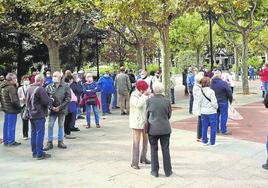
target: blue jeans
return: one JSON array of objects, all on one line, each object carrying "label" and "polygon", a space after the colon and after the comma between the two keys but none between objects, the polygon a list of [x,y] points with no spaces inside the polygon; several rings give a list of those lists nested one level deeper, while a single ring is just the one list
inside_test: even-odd
[{"label": "blue jeans", "polygon": [[58,117],[58,141],[63,141],[64,137],[64,132],[63,130],[65,118],[65,114],[54,114],[52,115],[53,114],[49,115],[48,122],[48,141],[51,142],[53,141],[53,131],[54,125]]},{"label": "blue jeans", "polygon": [[104,93],[106,92],[101,92],[101,98],[102,112],[105,113],[106,113],[110,112],[110,106],[112,94]]},{"label": "blue jeans", "polygon": [[13,144],[15,141],[15,134],[17,118],[17,114],[11,114],[5,113],[4,116],[4,120],[3,137],[3,143],[6,144]]},{"label": "blue jeans", "polygon": [[112,94],[112,108],[116,108],[117,104],[117,91],[114,91],[116,92]]},{"label": "blue jeans", "polygon": [[43,149],[43,145],[45,130],[45,118],[43,118],[41,119],[31,120],[31,143],[33,157],[34,156],[40,157],[44,154]]},{"label": "blue jeans", "polygon": [[228,107],[229,105],[227,100],[226,102],[217,104],[219,105],[219,106],[217,114],[218,114],[217,129],[217,130],[221,129],[220,130],[221,133],[225,133],[227,132],[227,128],[226,124],[227,126],[228,114]]},{"label": "blue jeans", "polygon": [[267,141],[266,145],[267,153],[267,160],[266,164],[268,165],[268,135],[267,137]]},{"label": "blue jeans", "polygon": [[208,114],[210,115],[201,114],[202,126],[202,141],[203,143],[207,143],[208,142],[207,135],[208,125],[210,125],[210,144],[213,145],[215,144],[216,136],[217,117],[217,113],[213,114]]},{"label": "blue jeans", "polygon": [[91,124],[91,117],[90,119],[91,108],[92,106],[93,110],[95,119],[95,124],[98,125],[99,125],[99,118],[98,109],[97,105],[86,105],[86,113],[87,125],[90,126]]},{"label": "blue jeans", "polygon": [[172,104],[175,104],[175,89],[173,88],[171,88],[171,100]]},{"label": "blue jeans", "polygon": [[268,82],[262,82],[265,93],[266,95],[268,92]]}]

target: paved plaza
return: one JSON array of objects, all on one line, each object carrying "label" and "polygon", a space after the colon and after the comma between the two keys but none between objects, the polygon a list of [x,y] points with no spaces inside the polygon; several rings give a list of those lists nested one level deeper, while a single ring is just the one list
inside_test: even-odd
[{"label": "paved plaza", "polygon": [[[268,171],[261,168],[267,157],[265,146],[268,128],[267,116],[268,112],[261,103],[260,81],[250,82],[252,95],[246,96],[241,95],[241,83],[235,88],[235,100],[234,104],[245,120],[239,121],[229,121],[229,127],[234,134],[230,136],[217,136],[217,141],[219,145],[214,147],[204,146],[196,141],[196,118],[188,114],[188,99],[182,95],[184,89],[180,86],[176,88],[177,102],[173,107],[173,113],[171,121],[173,127],[170,147],[173,170],[174,174],[168,178],[164,176],[161,153],[159,151],[160,161],[160,178],[150,176],[150,165],[141,165],[141,170],[135,170],[130,167],[132,138],[131,131],[128,126],[128,116],[120,116],[120,110],[112,110],[113,114],[101,119],[102,129],[93,128],[89,129],[84,128],[85,120],[78,120],[77,124],[82,131],[72,133],[78,138],[74,140],[64,140],[68,147],[66,150],[55,148],[47,153],[53,154],[51,159],[39,161],[35,160],[31,157],[29,140],[22,140],[22,123],[18,120],[16,136],[18,141],[22,142],[22,145],[15,148],[0,146],[0,188],[64,188],[73,187],[82,188],[86,187],[93,188],[156,188],[160,187],[175,188],[185,187],[210,188],[232,187],[237,188],[257,187],[264,188],[268,187]],[[1,114],[0,123],[1,127],[0,133],[2,137],[3,114]],[[53,134],[57,135],[56,125]],[[180,77],[177,83],[181,83]],[[56,144],[56,136],[53,143]]]}]

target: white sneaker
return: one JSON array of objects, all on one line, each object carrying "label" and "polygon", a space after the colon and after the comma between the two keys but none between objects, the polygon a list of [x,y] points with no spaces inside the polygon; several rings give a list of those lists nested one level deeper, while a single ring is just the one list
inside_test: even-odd
[{"label": "white sneaker", "polygon": [[208,143],[203,143],[203,146],[208,146],[210,144]]},{"label": "white sneaker", "polygon": [[26,137],[23,137],[24,140],[28,140],[30,138]]},{"label": "white sneaker", "polygon": [[213,145],[210,144],[210,146],[214,147],[219,145],[219,143],[216,143]]}]

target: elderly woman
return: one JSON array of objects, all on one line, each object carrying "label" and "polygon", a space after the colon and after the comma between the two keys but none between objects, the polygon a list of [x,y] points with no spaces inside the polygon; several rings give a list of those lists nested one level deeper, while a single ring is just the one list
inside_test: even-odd
[{"label": "elderly woman", "polygon": [[169,143],[171,131],[171,127],[169,121],[172,112],[171,107],[170,100],[163,96],[164,88],[162,83],[157,82],[153,84],[153,90],[155,95],[151,98],[147,100],[146,115],[149,128],[148,127],[149,140],[151,147],[151,175],[158,177],[159,166],[158,155],[158,140],[160,139],[161,146],[162,150],[164,167],[165,174],[168,178],[172,173],[172,170],[170,156],[169,147]]},{"label": "elderly woman", "polygon": [[193,114],[198,117],[197,130],[197,141],[200,142],[201,142],[202,134],[202,129],[201,116],[200,109],[198,105],[200,96],[202,95],[201,90],[201,86],[200,82],[203,77],[204,77],[204,73],[203,72],[199,72],[195,77],[195,83],[193,89],[193,95],[194,99],[193,104]]},{"label": "elderly woman", "polygon": [[[133,132],[133,137],[132,156],[132,160],[131,167],[135,169],[140,169],[139,167],[139,158],[140,160],[140,162],[146,164],[150,164],[150,161],[146,159],[147,148],[148,142],[148,136],[144,131],[144,126],[146,122],[145,109],[146,111],[146,102],[148,98],[148,93],[147,91],[149,86],[148,85],[145,81],[141,80],[137,82],[136,86],[136,90],[131,94],[130,101],[130,108],[129,123],[129,127],[132,128]],[[139,157],[140,149],[139,151],[140,141],[141,134],[143,137],[143,146],[141,156],[140,158]]]},{"label": "elderly woman", "polygon": [[217,99],[215,95],[215,93],[210,87],[210,79],[211,78],[205,77],[201,80],[201,84],[202,88],[201,91],[201,95],[199,99],[199,106],[201,114],[202,128],[202,141],[204,145],[208,145],[208,140],[207,135],[208,125],[210,125],[210,145],[215,145],[216,136],[217,116],[217,112],[218,106]]}]

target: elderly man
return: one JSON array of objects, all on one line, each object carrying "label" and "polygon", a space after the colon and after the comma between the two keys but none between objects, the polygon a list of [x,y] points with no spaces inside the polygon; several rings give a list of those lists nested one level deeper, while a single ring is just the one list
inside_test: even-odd
[{"label": "elderly man", "polygon": [[45,123],[46,119],[45,118],[47,115],[47,107],[52,105],[53,99],[49,98],[44,88],[42,87],[44,83],[44,76],[42,75],[37,75],[35,78],[35,83],[31,85],[27,91],[26,96],[26,107],[28,111],[29,115],[29,118],[31,122],[31,138],[32,156],[38,160],[46,159],[51,157],[51,155],[47,154],[43,151],[43,145],[45,129]]},{"label": "elderly man", "polygon": [[129,77],[126,73],[125,75],[125,68],[123,67],[120,68],[120,73],[116,76],[115,83],[115,88],[117,89],[119,97],[120,102],[121,114],[122,115],[127,115],[129,112],[129,102],[130,96],[129,96],[131,89],[131,85]]},{"label": "elderly man", "polygon": [[53,73],[53,83],[47,86],[46,89],[47,94],[54,100],[49,112],[48,127],[48,141],[45,150],[46,151],[53,148],[53,130],[55,122],[58,118],[58,147],[62,149],[66,149],[68,147],[63,143],[64,133],[63,129],[64,125],[65,117],[67,115],[68,111],[68,105],[71,99],[71,91],[69,86],[63,82],[61,82],[61,73],[57,71]]},{"label": "elderly man", "polygon": [[[229,101],[231,104],[233,99],[232,92],[230,87],[226,82],[221,79],[221,72],[219,71],[215,71],[211,83],[211,89],[213,89],[215,93],[217,99],[218,105],[218,115],[217,128],[218,132],[220,132],[224,135],[232,134],[227,129],[227,125],[226,127],[228,116],[228,111]],[[220,124],[220,128],[219,126]]]},{"label": "elderly man", "polygon": [[4,122],[3,137],[3,141],[5,146],[17,146],[22,144],[15,141],[15,134],[17,118],[17,114],[20,113],[21,109],[20,103],[17,91],[17,86],[16,88],[17,82],[17,78],[15,74],[11,73],[8,73],[6,77],[6,81],[1,82],[0,89],[0,98],[2,109],[4,112]]}]

